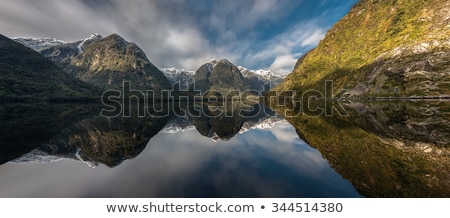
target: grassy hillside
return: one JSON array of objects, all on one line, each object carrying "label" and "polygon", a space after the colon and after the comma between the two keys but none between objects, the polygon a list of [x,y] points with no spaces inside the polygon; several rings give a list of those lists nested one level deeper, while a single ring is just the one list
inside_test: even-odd
[{"label": "grassy hillside", "polygon": [[[450,56],[450,2],[443,0],[419,0],[415,1],[403,0],[362,0],[353,7],[349,14],[332,27],[317,47],[298,60],[294,70],[286,79],[284,83],[275,89],[280,90],[297,90],[302,91],[313,88],[318,89],[323,88],[325,80],[333,80],[335,88],[351,90],[348,95],[373,95],[377,96],[390,95],[441,95],[450,93],[448,60]],[[413,78],[415,71],[410,69],[416,65],[416,71],[424,71],[419,78]],[[436,87],[423,87],[430,86],[429,82],[437,83]],[[417,67],[418,63],[425,66]]]}]

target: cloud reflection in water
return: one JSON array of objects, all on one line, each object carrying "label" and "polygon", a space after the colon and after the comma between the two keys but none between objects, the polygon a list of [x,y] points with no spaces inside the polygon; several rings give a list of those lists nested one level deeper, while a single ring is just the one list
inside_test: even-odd
[{"label": "cloud reflection in water", "polygon": [[120,165],[111,169],[102,165],[94,169],[89,168],[77,161],[69,160],[45,164],[7,164],[0,166],[1,177],[0,184],[0,194],[5,197],[359,197],[353,186],[334,171],[320,153],[299,139],[293,127],[282,122],[269,129],[253,129],[245,133],[237,135],[229,141],[213,141],[194,130],[171,134],[159,133],[150,140],[145,150],[135,159],[125,161]]}]

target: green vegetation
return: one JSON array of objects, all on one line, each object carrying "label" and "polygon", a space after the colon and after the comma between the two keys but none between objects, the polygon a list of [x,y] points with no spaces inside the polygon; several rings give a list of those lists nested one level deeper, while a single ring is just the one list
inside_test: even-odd
[{"label": "green vegetation", "polygon": [[[275,89],[280,90],[307,90],[313,88],[318,89],[323,88],[324,80],[333,80],[337,89],[348,89],[350,95],[366,95],[375,96],[398,95],[404,96],[417,95],[436,95],[449,94],[448,83],[441,82],[449,80],[450,74],[443,75],[442,81],[435,81],[437,88],[431,87],[422,88],[416,87],[414,83],[429,82],[431,78],[421,78],[418,82],[403,81],[409,67],[423,61],[428,57],[436,57],[439,52],[445,51],[445,59],[439,58],[431,59],[437,64],[442,65],[438,68],[424,68],[425,74],[436,74],[448,72],[449,43],[450,27],[448,21],[449,14],[448,9],[450,5],[446,0],[419,1],[397,0],[363,0],[354,6],[348,15],[331,28],[318,47],[308,53],[298,61],[294,70],[286,79],[284,83]],[[388,72],[390,67],[398,68],[398,72]],[[400,67],[399,62],[409,66]],[[358,91],[357,85],[361,86]],[[405,59],[409,59],[408,63]]]},{"label": "green vegetation", "polygon": [[[385,103],[367,102],[350,104],[346,109],[350,116],[309,116],[305,114],[287,119],[296,129],[300,137],[311,145],[319,150],[337,172],[352,183],[360,193],[368,197],[450,197],[450,179],[448,173],[450,169],[450,128],[448,124],[450,118],[448,113],[449,103],[441,102],[407,102]],[[282,113],[287,109],[280,107],[277,111]]]}]

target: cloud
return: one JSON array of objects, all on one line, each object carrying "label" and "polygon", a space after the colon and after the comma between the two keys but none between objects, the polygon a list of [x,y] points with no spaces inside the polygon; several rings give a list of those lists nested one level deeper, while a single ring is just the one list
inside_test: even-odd
[{"label": "cloud", "polygon": [[325,31],[322,29],[320,29],[318,30],[310,35],[310,36],[303,41],[301,45],[304,47],[309,46],[314,46],[318,44],[324,37],[325,35]]},{"label": "cloud", "polygon": [[57,0],[42,0],[38,1],[26,0],[0,0],[0,27],[1,33],[11,37],[23,36],[32,37],[53,37],[68,41],[74,41],[82,39],[96,32],[105,36],[114,33],[118,33],[128,40],[136,43],[144,50],[151,61],[159,67],[174,67],[195,70],[201,65],[213,58],[227,58],[239,65],[254,68],[270,68],[284,74],[290,71],[288,64],[316,45],[323,36],[328,25],[316,21],[324,18],[299,17],[299,15],[309,12],[309,8],[332,7],[327,5],[321,7],[319,3],[291,0],[251,0],[247,1],[233,0],[219,0],[212,2],[205,0],[177,0],[155,1],[135,0],[131,2],[116,0],[102,0],[98,1],[76,0],[61,1]]},{"label": "cloud", "polygon": [[298,58],[312,48],[317,45],[324,36],[326,31],[325,27],[320,26],[316,20],[308,20],[308,21],[297,24],[287,31],[280,34],[269,40],[253,53],[248,53],[245,57],[246,62],[251,64],[262,63],[268,63],[268,68],[278,74],[287,74],[292,71]]},{"label": "cloud", "polygon": [[279,123],[271,129],[256,129],[236,136],[228,142],[220,141],[215,143],[209,138],[203,137],[196,131],[179,132],[175,134],[157,134],[149,141],[145,150],[136,158],[124,161],[121,165],[111,169],[101,165],[93,170],[77,160],[64,160],[56,163],[40,164],[5,164],[0,166],[2,177],[0,181],[0,192],[3,197],[185,197],[214,196],[233,197],[240,196],[263,197],[299,197],[358,196],[354,188],[333,170],[319,152],[300,140],[294,128],[286,123]]},{"label": "cloud", "polygon": [[279,74],[286,74],[290,73],[293,69],[293,67],[297,61],[298,60],[291,55],[282,55],[284,56],[279,56],[277,57],[269,68],[271,71],[276,72]]}]

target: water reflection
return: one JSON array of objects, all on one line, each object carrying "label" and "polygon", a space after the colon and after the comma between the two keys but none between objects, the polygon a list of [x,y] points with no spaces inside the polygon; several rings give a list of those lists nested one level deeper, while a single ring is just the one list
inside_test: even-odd
[{"label": "water reflection", "polygon": [[[345,107],[350,116],[299,116],[286,119],[260,104],[250,105],[184,105],[186,116],[179,116],[180,110],[163,117],[148,116],[142,117],[133,112],[130,117],[98,117],[101,107],[65,105],[38,106],[34,105],[18,105],[2,106],[1,158],[0,173],[0,197],[358,197],[362,195],[372,197],[446,197],[450,195],[449,175],[450,107],[448,102],[397,102],[393,103],[363,102],[349,102]],[[255,110],[259,113],[235,116],[243,111],[249,113]],[[277,108],[280,113],[284,108]]]},{"label": "water reflection", "polygon": [[[450,102],[347,102],[345,107],[350,116],[318,116],[314,117],[301,115],[287,120],[295,127],[300,137],[306,141],[313,147],[318,149],[336,171],[350,181],[361,194],[372,197],[450,197]],[[278,109],[283,112],[283,107]]]},{"label": "water reflection", "polygon": [[51,104],[42,104],[36,103],[34,104],[6,104],[0,105],[0,164],[7,162],[29,152],[50,139],[60,131],[78,121],[99,113],[96,109],[89,105],[73,105]]},{"label": "water reflection", "polygon": [[[241,105],[226,107],[222,105],[205,105],[201,108],[195,105],[184,105],[192,111],[204,111],[199,114],[189,113],[183,117],[173,115],[164,117],[139,117],[137,112],[130,117],[113,117],[107,118],[98,116],[99,108],[94,108],[95,113],[78,112],[73,105],[61,108],[72,108],[75,114],[87,114],[72,120],[65,119],[73,112],[69,110],[63,116],[49,115],[34,113],[36,117],[45,117],[49,122],[58,123],[57,128],[44,128],[38,125],[47,137],[21,149],[22,143],[9,146],[21,151],[7,159],[9,163],[1,165],[0,193],[2,197],[334,197],[360,197],[352,185],[333,170],[319,152],[300,140],[292,127],[280,116],[261,105],[250,105],[257,112],[251,116],[228,116],[236,112],[249,112]],[[10,131],[5,131],[4,138],[18,138]],[[215,114],[220,109],[227,113]]]}]

